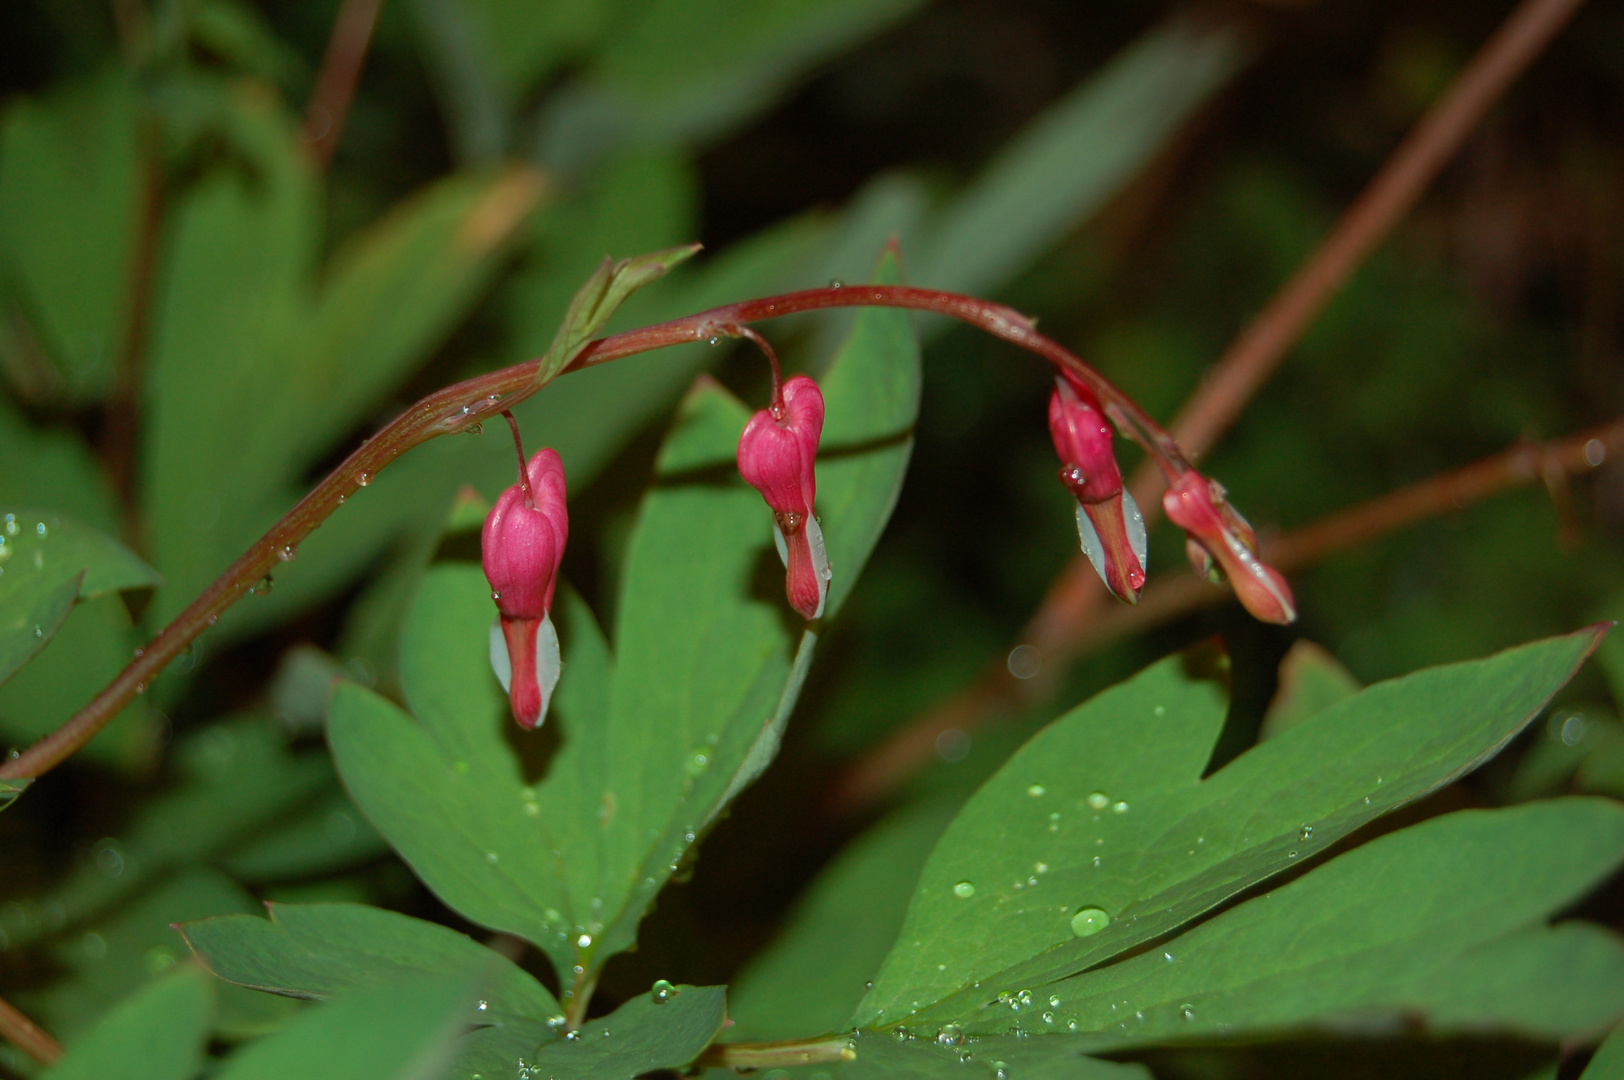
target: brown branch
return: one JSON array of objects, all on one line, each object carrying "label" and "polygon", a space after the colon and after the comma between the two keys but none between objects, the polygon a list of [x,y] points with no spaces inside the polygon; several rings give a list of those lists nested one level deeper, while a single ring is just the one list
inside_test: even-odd
[{"label": "brown branch", "polygon": [[364,60],[368,51],[382,0],[344,0],[334,24],[321,69],[306,112],[304,138],[309,144],[318,168],[325,169],[343,131]]},{"label": "brown branch", "polygon": [[64,1053],[63,1047],[51,1036],[35,1024],[8,1002],[0,998],[0,1036],[15,1045],[37,1061],[47,1066],[54,1064]]},{"label": "brown branch", "polygon": [[[1229,347],[1172,424],[1174,440],[1196,459],[1223,434],[1331,297],[1416,201],[1492,104],[1570,18],[1584,0],[1523,0],[1410,132],[1316,250]],[[1003,661],[990,665],[978,682],[920,715],[879,746],[835,785],[835,803],[853,808],[874,801],[930,759],[936,738],[945,730],[975,728],[989,713],[1040,698],[1052,689],[1076,641],[1114,605],[1088,561],[1078,555],[1057,577],[1019,640],[1036,648],[1046,661],[1036,678],[1014,680]],[[1158,470],[1148,464],[1137,471],[1129,486],[1149,525],[1161,513]],[[1137,622],[1148,616],[1122,612],[1108,617]]]},{"label": "brown branch", "polygon": [[[1427,518],[1463,509],[1499,492],[1535,483],[1550,484],[1624,456],[1624,417],[1557,442],[1521,444],[1460,469],[1441,474],[1278,536],[1261,538],[1263,559],[1285,573],[1308,566],[1338,551],[1355,548]],[[853,767],[833,791],[832,804],[841,811],[853,811],[875,802],[930,758],[937,740],[945,731],[971,729],[995,707],[1013,708],[1040,697],[1076,659],[1112,640],[1149,629],[1232,597],[1230,589],[1187,574],[1163,579],[1145,589],[1137,605],[1112,605],[1049,652],[1039,650],[1045,682],[1017,682],[1004,671],[999,679],[990,670],[976,685],[920,716]]]},{"label": "brown branch", "polygon": [[[404,452],[442,434],[463,431],[495,417],[541,389],[547,380],[538,380],[538,361],[530,361],[473,378],[428,395],[372,436],[339,465],[140,651],[125,669],[67,722],[14,758],[0,762],[0,780],[40,776],[76,752],[152,681],[186,646],[270,572],[293,557],[299,544],[344,502]],[[1131,423],[1127,428],[1171,477],[1189,468],[1170,436],[1113,385],[1062,346],[1033,330],[1030,320],[1003,305],[950,293],[891,284],[814,289],[728,305],[661,324],[593,341],[565,368],[566,373],[631,355],[726,334],[747,323],[829,308],[879,306],[929,311],[956,318],[1039,355],[1081,379]]]},{"label": "brown branch", "polygon": [[124,338],[120,345],[114,386],[107,402],[100,439],[101,459],[108,469],[123,512],[126,539],[139,549],[143,549],[136,503],[134,466],[140,419],[140,397],[165,200],[165,181],[157,124],[149,119],[143,122],[140,137],[143,174],[140,217],[135,249],[131,258]]}]

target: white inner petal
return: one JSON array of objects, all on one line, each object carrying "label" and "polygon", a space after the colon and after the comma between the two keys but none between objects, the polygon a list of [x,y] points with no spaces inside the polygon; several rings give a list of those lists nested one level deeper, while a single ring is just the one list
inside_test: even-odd
[{"label": "white inner petal", "polygon": [[510,689],[511,677],[511,663],[508,654],[504,635],[502,630],[500,616],[491,624],[490,639],[490,661],[494,672],[505,692]]},{"label": "white inner petal", "polygon": [[828,583],[832,578],[832,571],[828,562],[824,539],[816,516],[809,515],[804,526],[809,544],[812,561],[817,576],[819,592],[818,606],[813,618],[822,617],[827,597]]},{"label": "white inner petal", "polygon": [[541,707],[536,726],[540,727],[547,714],[551,696],[560,678],[562,663],[558,636],[549,615],[543,618],[537,635],[536,654],[536,672],[541,695]]},{"label": "white inner petal", "polygon": [[1081,543],[1081,548],[1102,580],[1106,580],[1105,557],[1102,543],[1091,521],[1084,510],[1083,505],[1079,502],[1076,507],[1076,520]]},{"label": "white inner petal", "polygon": [[1122,492],[1122,498],[1126,528],[1131,547],[1139,563],[1141,570],[1148,573],[1147,550],[1147,534],[1143,514],[1130,493],[1125,487]]}]

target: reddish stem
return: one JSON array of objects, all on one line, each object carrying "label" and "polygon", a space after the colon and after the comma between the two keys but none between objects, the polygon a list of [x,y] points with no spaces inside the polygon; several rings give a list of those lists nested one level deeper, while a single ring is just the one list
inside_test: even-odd
[{"label": "reddish stem", "polygon": [[518,467],[519,483],[525,496],[525,504],[527,508],[534,508],[535,504],[528,477],[526,457],[523,450],[521,434],[516,421],[510,410],[503,409],[502,415],[506,420],[511,431],[518,459]]},{"label": "reddish stem", "polygon": [[775,419],[782,420],[784,415],[784,403],[782,395],[782,381],[780,365],[775,352],[765,337],[748,327],[728,327],[729,336],[741,337],[751,341],[765,354],[770,363],[772,378],[772,388],[770,408]]},{"label": "reddish stem", "polygon": [[306,113],[304,136],[311,148],[319,169],[326,167],[343,131],[362,67],[369,48],[382,0],[344,0],[335,22],[321,70]]},{"label": "reddish stem", "polygon": [[[462,431],[510,409],[546,384],[536,381],[537,361],[529,361],[470,379],[426,396],[362,444],[146,645],[133,661],[70,720],[17,756],[0,764],[0,778],[38,777],[65,760],[104,727],[195,638],[282,561],[279,551],[295,548],[348,498],[407,450],[445,433]],[[814,289],[728,305],[676,320],[592,341],[564,371],[569,372],[668,346],[707,340],[752,322],[829,308],[878,306],[930,311],[956,318],[1044,357],[1089,385],[1129,436],[1138,440],[1171,480],[1190,469],[1172,438],[1124,394],[1064,347],[1033,330],[1031,321],[1005,306],[961,295],[894,284]]]},{"label": "reddish stem", "polygon": [[12,1043],[41,1063],[48,1066],[54,1064],[63,1054],[63,1047],[51,1036],[4,999],[0,999],[0,1036]]}]

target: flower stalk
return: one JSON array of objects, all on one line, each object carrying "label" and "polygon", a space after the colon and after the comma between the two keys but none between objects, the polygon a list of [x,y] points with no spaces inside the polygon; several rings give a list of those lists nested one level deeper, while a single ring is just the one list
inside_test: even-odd
[{"label": "flower stalk", "polygon": [[[468,430],[514,407],[552,380],[538,377],[539,361],[529,361],[471,378],[427,395],[366,440],[152,639],[132,662],[71,719],[15,757],[0,763],[0,779],[35,778],[55,767],[88,742],[201,633],[285,559],[278,553],[295,548],[346,500],[405,452],[441,435]],[[734,334],[747,324],[806,312],[849,307],[889,307],[931,312],[955,318],[1046,359],[1093,393],[1120,431],[1140,444],[1172,483],[1192,469],[1172,437],[1129,398],[1065,347],[1035,330],[1032,320],[1003,305],[963,295],[898,284],[818,288],[729,304],[678,319],[591,341],[556,373],[563,374],[660,348]]]}]

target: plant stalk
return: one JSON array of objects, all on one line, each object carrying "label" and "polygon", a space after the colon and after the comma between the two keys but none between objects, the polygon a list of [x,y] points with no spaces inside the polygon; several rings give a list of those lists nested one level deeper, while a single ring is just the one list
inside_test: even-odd
[{"label": "plant stalk", "polygon": [[[16,756],[0,763],[0,779],[37,778],[68,758],[102,729],[207,627],[285,560],[327,517],[403,453],[440,435],[467,430],[512,408],[546,384],[536,380],[538,361],[528,361],[457,383],[426,396],[365,441],[146,645],[127,667],[66,723]],[[1191,468],[1171,436],[1121,391],[1064,347],[1036,331],[1028,318],[1001,304],[956,294],[895,284],[819,288],[726,305],[680,319],[592,341],[561,374],[660,348],[726,335],[744,324],[817,310],[872,306],[928,311],[953,317],[1026,349],[1071,372],[1094,391],[1171,481]]]}]

